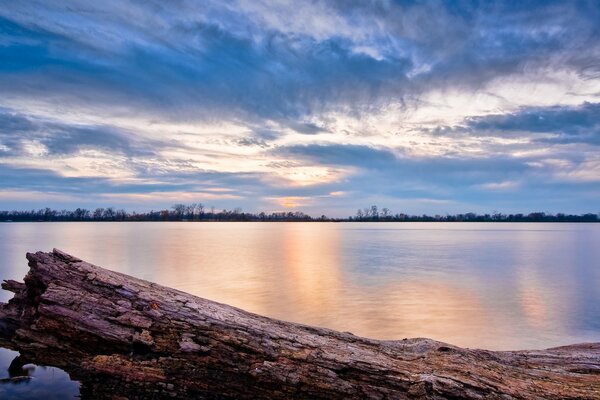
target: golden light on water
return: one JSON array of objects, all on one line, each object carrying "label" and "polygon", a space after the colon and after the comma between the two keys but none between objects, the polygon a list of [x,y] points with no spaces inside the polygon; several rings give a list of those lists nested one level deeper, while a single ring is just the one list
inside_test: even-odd
[{"label": "golden light on water", "polygon": [[307,318],[314,314],[315,309],[323,310],[322,317],[315,321],[318,325],[329,325],[332,321],[327,321],[326,315],[338,315],[342,306],[342,301],[339,296],[344,284],[342,273],[341,256],[339,246],[339,231],[324,229],[315,231],[308,225],[300,225],[296,226],[289,225],[283,230],[281,242],[283,253],[283,262],[285,266],[285,275],[282,283],[285,287],[286,292],[297,313]]},{"label": "golden light on water", "polygon": [[[600,259],[600,254],[589,254],[579,267],[577,254],[582,245],[573,241],[573,237],[594,239],[593,226],[579,224],[574,232],[553,229],[554,223],[531,229],[527,223],[512,227],[482,224],[443,224],[227,223],[104,223],[100,231],[94,223],[58,224],[15,224],[3,234],[3,244],[11,246],[12,258],[3,262],[10,268],[5,274],[6,279],[21,279],[27,269],[23,255],[27,251],[57,247],[100,265],[223,303],[275,318],[351,332],[361,336],[385,339],[401,339],[407,337],[428,337],[462,346],[495,349],[540,348],[593,340],[578,324],[585,320],[581,314],[594,309],[581,308],[580,296],[593,296],[599,276],[593,275],[582,281],[577,279],[577,268],[589,272],[589,260]],[[588,246],[588,251],[598,251]]]}]

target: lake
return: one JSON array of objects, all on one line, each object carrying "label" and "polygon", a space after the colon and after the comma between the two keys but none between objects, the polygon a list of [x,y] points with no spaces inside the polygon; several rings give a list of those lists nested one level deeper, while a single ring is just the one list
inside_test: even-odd
[{"label": "lake", "polygon": [[[169,222],[83,223],[0,223],[0,278],[21,280],[27,271],[26,252],[58,248],[95,264],[274,318],[331,328],[373,338],[392,339],[427,337],[461,346],[503,350],[543,348],[581,342],[600,341],[600,224],[470,223],[204,223]],[[0,359],[0,379],[5,377],[10,359],[6,349]],[[7,301],[12,293],[1,292],[0,301]],[[27,385],[33,386],[48,381],[32,379]]]}]

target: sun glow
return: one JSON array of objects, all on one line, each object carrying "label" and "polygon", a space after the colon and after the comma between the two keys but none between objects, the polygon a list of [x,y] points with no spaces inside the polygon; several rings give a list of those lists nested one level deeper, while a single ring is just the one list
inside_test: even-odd
[{"label": "sun glow", "polygon": [[342,169],[336,168],[332,168],[321,166],[301,166],[297,167],[285,168],[276,172],[279,176],[290,182],[294,186],[305,186],[328,183],[340,180],[345,173]]},{"label": "sun glow", "polygon": [[310,198],[299,196],[290,196],[286,197],[278,198],[274,199],[279,205],[285,208],[292,209],[297,208],[306,204],[306,201]]}]

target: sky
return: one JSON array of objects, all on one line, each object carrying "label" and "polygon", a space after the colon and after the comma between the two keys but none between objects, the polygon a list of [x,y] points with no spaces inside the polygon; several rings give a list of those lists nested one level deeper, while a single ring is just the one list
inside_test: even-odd
[{"label": "sky", "polygon": [[471,212],[600,212],[600,2],[596,1],[296,1],[292,0],[174,1],[0,1],[0,209],[114,207],[143,211],[196,201],[217,209],[241,207],[244,211],[302,211],[313,215],[346,216],[375,203],[396,212],[437,214]]}]

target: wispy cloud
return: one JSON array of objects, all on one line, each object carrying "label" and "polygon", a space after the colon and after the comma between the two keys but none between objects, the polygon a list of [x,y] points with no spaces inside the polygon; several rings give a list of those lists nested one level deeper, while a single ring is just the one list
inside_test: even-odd
[{"label": "wispy cloud", "polygon": [[174,4],[157,1],[110,1],[97,4],[80,0],[50,2],[6,2],[0,10],[0,186],[5,192],[0,208],[39,205],[76,203],[89,193],[99,206],[111,201],[132,208],[137,201],[150,207],[169,206],[168,201],[202,199],[221,207],[243,206],[245,210],[284,208],[344,215],[372,202],[412,212],[426,212],[446,206],[448,211],[533,210],[577,212],[595,211],[599,192],[598,148],[600,139],[600,7],[596,2],[572,1],[458,3],[450,1],[399,2],[295,1],[182,1]]}]

